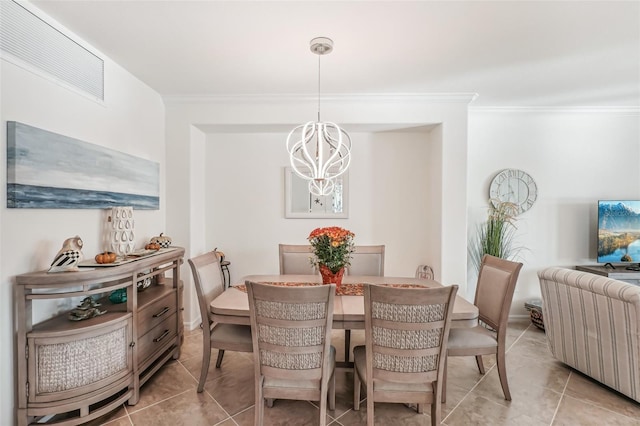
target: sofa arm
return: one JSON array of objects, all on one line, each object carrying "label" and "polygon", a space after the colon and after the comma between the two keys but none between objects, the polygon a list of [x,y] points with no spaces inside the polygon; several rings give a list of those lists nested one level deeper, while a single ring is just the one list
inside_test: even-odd
[{"label": "sofa arm", "polygon": [[575,270],[559,268],[548,268],[538,272],[543,303],[543,314],[549,347],[553,355],[561,361],[614,389],[640,402],[640,287],[605,277]]}]

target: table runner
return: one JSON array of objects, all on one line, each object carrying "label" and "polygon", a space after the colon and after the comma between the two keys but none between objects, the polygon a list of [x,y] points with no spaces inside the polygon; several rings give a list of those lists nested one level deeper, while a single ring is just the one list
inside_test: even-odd
[{"label": "table runner", "polygon": [[[336,288],[336,295],[341,296],[364,296],[364,283],[347,284],[343,283],[341,286]],[[268,282],[260,281],[257,283],[270,285],[295,287],[304,286],[311,286],[324,285],[320,283],[298,282]],[[385,286],[401,288],[424,288],[426,286],[414,284],[375,284]],[[247,292],[245,284],[240,284],[233,287],[246,293]]]}]

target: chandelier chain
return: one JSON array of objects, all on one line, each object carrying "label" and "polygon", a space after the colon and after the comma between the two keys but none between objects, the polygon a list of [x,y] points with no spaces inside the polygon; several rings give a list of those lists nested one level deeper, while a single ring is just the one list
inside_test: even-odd
[{"label": "chandelier chain", "polygon": [[317,117],[318,115],[317,121],[321,123],[320,114],[320,107],[321,87],[321,74],[320,76],[321,70],[321,63],[320,65],[321,57],[323,55],[318,55],[318,108]]}]

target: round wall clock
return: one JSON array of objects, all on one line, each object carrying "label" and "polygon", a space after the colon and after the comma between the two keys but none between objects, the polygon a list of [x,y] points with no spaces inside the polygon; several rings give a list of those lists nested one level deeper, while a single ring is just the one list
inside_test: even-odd
[{"label": "round wall clock", "polygon": [[493,179],[490,185],[490,198],[504,202],[509,202],[514,203],[517,207],[517,213],[520,214],[530,209],[537,198],[537,186],[533,178],[524,171],[516,169],[505,169],[498,173]]}]

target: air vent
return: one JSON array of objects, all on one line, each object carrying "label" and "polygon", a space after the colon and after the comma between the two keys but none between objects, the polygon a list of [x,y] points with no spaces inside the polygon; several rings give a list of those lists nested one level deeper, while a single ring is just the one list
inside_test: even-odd
[{"label": "air vent", "polygon": [[19,62],[40,71],[50,76],[99,99],[104,101],[104,61],[55,28],[14,1],[1,0],[0,5],[0,48],[4,58],[10,60],[15,59]]}]

